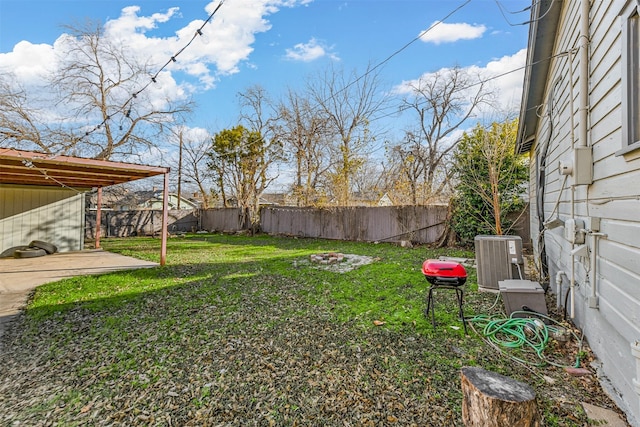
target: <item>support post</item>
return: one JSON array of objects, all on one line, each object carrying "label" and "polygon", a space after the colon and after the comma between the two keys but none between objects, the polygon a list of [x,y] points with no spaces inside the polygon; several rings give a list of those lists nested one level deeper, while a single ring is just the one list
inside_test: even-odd
[{"label": "support post", "polygon": [[97,201],[96,220],[95,243],[95,249],[100,249],[101,224],[101,216],[102,194],[102,187],[98,187],[97,192]]},{"label": "support post", "polygon": [[160,265],[163,266],[166,264],[167,240],[168,228],[168,188],[169,172],[168,168],[164,175],[163,198],[163,213],[162,218],[161,241],[161,246]]}]

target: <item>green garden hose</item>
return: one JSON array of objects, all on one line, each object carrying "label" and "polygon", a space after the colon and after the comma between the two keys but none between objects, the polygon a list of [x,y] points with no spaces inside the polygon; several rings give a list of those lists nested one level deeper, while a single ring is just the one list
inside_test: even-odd
[{"label": "green garden hose", "polygon": [[[545,318],[558,325],[556,321],[542,314],[536,313],[535,318],[529,317],[516,317],[521,315],[531,316],[531,312],[521,311],[514,311],[509,318],[491,318],[485,315],[480,315],[467,319],[473,327],[474,323],[480,326],[485,339],[499,348],[507,348],[514,349],[521,348],[530,349],[536,354],[541,362],[535,363],[510,355],[514,359],[524,363],[540,366],[547,364],[564,368],[569,366],[557,364],[545,357],[544,352],[549,342],[549,332],[557,332],[561,329],[554,325],[548,325],[537,317]],[[581,339],[571,332],[579,344],[579,349],[574,367],[580,367],[580,351],[582,344]],[[478,332],[474,326],[474,331]]]}]

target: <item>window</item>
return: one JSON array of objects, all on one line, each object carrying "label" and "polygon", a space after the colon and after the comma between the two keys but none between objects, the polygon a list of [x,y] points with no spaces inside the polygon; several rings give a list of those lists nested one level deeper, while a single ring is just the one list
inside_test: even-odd
[{"label": "window", "polygon": [[640,147],[640,7],[638,1],[633,1],[622,15],[623,21],[623,65],[622,76],[623,90],[622,109],[623,119],[622,123],[623,137],[623,144],[621,154]]}]

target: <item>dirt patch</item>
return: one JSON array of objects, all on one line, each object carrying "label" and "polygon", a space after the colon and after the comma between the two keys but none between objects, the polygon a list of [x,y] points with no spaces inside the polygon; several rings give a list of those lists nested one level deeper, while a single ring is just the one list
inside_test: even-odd
[{"label": "dirt patch", "polygon": [[[307,267],[325,270],[340,273],[345,273],[353,270],[361,266],[375,262],[376,258],[367,256],[352,254],[336,254],[341,256],[331,257],[327,253],[327,261],[332,258],[336,258],[336,262],[327,262],[325,263],[317,261],[313,258],[293,262],[296,268]],[[318,257],[320,255],[314,255],[314,257]],[[322,259],[326,257],[321,257]]]}]

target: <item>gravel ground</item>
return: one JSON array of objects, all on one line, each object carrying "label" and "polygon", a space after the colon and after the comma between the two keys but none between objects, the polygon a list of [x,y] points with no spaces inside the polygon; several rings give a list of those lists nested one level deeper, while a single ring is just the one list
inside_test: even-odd
[{"label": "gravel ground", "polygon": [[162,292],[146,294],[143,299],[93,313],[78,307],[39,322],[21,314],[3,337],[5,353],[0,356],[0,426],[94,425],[99,426],[362,426],[398,425],[407,426],[461,426],[460,367],[473,364],[483,366],[511,365],[509,373],[535,386],[541,404],[558,425],[585,425],[585,419],[578,407],[582,399],[603,407],[613,407],[593,376],[571,377],[556,367],[537,372],[510,362],[482,343],[451,333],[434,338],[406,330],[399,332],[353,322],[336,322],[331,304],[311,304],[306,296],[316,290],[280,277],[261,277],[252,281],[229,281],[222,285],[202,281]]}]

